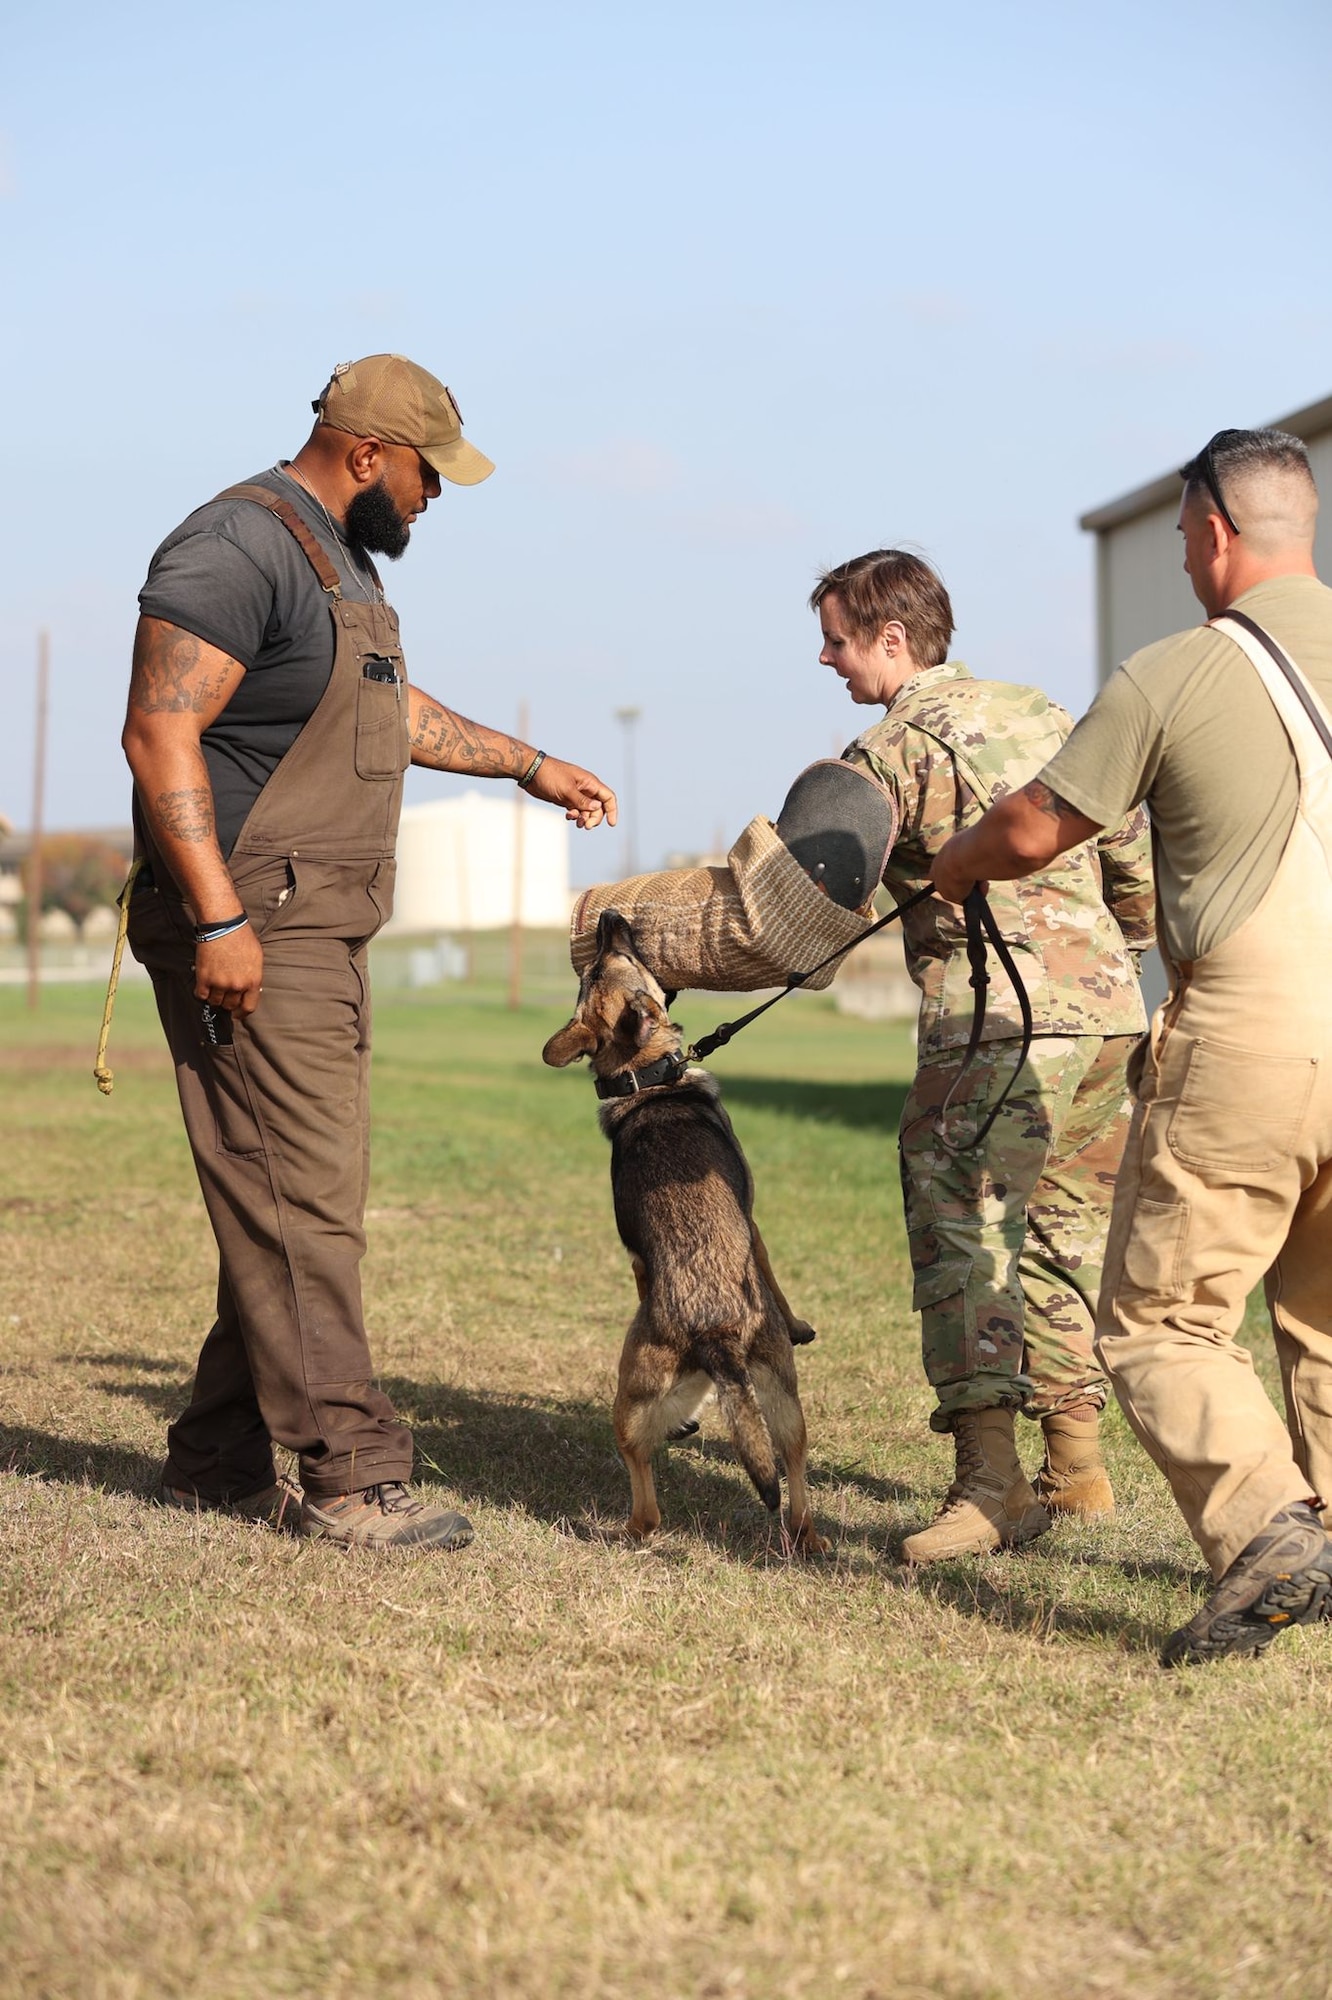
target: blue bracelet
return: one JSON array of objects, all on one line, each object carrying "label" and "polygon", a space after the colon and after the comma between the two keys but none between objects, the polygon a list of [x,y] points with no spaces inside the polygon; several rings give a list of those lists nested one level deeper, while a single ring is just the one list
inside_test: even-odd
[{"label": "blue bracelet", "polygon": [[216,925],[197,927],[193,933],[194,943],[199,944],[215,941],[234,933],[249,922],[248,916],[243,912]]}]

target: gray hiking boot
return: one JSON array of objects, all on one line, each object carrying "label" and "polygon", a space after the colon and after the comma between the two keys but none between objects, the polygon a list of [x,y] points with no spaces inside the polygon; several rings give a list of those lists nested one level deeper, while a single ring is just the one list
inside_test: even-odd
[{"label": "gray hiking boot", "polygon": [[1332,1615],[1332,1541],[1314,1510],[1303,1502],[1282,1510],[1244,1549],[1219,1580],[1195,1617],[1168,1637],[1160,1658],[1164,1667],[1201,1663],[1227,1656],[1252,1656],[1264,1648],[1283,1630],[1294,1625],[1311,1624]]},{"label": "gray hiking boot", "polygon": [[191,1487],[170,1483],[163,1477],[157,1491],[157,1502],[166,1508],[194,1513],[215,1513],[289,1533],[296,1533],[302,1504],[300,1489],[283,1479],[244,1495],[224,1498],[207,1497]]},{"label": "gray hiking boot", "polygon": [[307,1493],[301,1507],[299,1533],[306,1538],[329,1540],[341,1546],[363,1548],[426,1548],[452,1550],[463,1548],[474,1539],[474,1527],[464,1516],[439,1504],[416,1498],[402,1482],[384,1482],[360,1491],[315,1501]]}]

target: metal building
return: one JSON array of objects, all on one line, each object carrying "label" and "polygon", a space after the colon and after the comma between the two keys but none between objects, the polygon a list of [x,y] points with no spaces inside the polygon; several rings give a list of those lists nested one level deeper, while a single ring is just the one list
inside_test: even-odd
[{"label": "metal building", "polygon": [[567,924],[573,899],[569,883],[569,828],[561,812],[503,787],[483,794],[476,791],[403,807],[399,834],[395,910],[385,936],[419,935],[434,932],[466,933],[503,927],[518,919],[527,928],[561,928]]},{"label": "metal building", "polygon": [[[1182,547],[1177,524],[1182,485],[1176,469],[1081,517],[1080,526],[1096,535],[1097,671],[1099,685],[1126,657],[1146,645],[1199,623],[1204,616],[1182,567]],[[1332,396],[1276,420],[1271,427],[1292,433],[1306,442],[1314,475],[1323,499],[1316,550],[1317,567],[1325,580],[1332,581]],[[1206,442],[1200,437],[1192,450]]]}]

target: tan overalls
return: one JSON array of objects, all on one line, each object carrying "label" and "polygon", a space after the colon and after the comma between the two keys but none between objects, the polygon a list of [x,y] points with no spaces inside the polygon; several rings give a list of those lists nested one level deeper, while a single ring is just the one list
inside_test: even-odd
[{"label": "tan overalls", "polygon": [[[1177,970],[1174,992],[1153,1021],[1138,1103],[1117,1187],[1098,1315],[1097,1350],[1132,1426],[1168,1481],[1192,1532],[1218,1577],[1279,1509],[1301,1500],[1332,1502],[1332,951],[1332,762],[1296,696],[1257,640],[1223,617],[1213,623],[1239,644],[1260,676],[1294,746],[1301,781],[1297,814],[1276,875],[1258,908],[1219,947]],[[1283,1426],[1236,1337],[1250,1291],[1264,1278],[1284,1384],[1288,1426]]]},{"label": "tan overalls", "polygon": [[170,1430],[166,1479],[211,1499],[244,1494],[273,1481],[271,1439],[299,1453],[301,1482],[316,1499],[410,1477],[412,1438],[373,1381],[359,1286],[368,1169],[370,1014],[367,943],[390,913],[403,772],[409,761],[406,684],[396,616],[386,605],[346,601],[330,558],[290,504],[261,486],[240,486],[219,497],[248,499],[271,510],[300,544],[329,600],[336,638],[332,674],[317,707],[255,801],[230,856],[231,876],[264,950],[263,996],[250,1018],[234,1017],[232,1041],[214,1048],[204,1037],[202,1005],[193,995],[194,917],[140,824],[153,882],[132,897],[129,941],[150,973],[175,1067],[185,1123],[220,1257],[216,1320],[201,1351],[190,1405]]}]

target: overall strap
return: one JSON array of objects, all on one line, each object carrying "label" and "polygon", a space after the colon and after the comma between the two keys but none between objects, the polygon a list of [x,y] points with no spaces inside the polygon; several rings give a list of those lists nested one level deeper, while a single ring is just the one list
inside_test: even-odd
[{"label": "overall strap", "polygon": [[265,508],[288,530],[308,560],[322,589],[336,602],[341,600],[342,591],[339,577],[327,554],[316,537],[291,503],[281,495],[264,486],[243,483],[227,489],[216,497],[221,501],[239,499],[255,503]]},{"label": "overall strap", "polygon": [[1285,652],[1266,630],[1248,615],[1231,608],[1211,622],[1214,629],[1223,629],[1228,622],[1238,625],[1269,654],[1302,704],[1313,727],[1328,753],[1332,757],[1332,735],[1325,712],[1309,687],[1303,675]]}]

